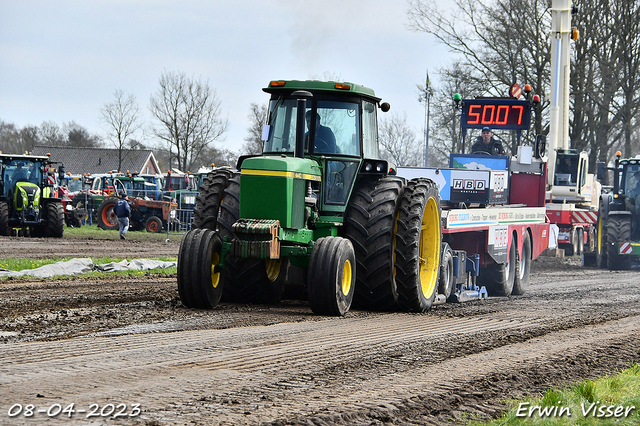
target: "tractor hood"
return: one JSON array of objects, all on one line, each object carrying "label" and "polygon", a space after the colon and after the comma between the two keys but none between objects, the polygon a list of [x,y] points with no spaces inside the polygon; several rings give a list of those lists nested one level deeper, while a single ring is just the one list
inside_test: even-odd
[{"label": "tractor hood", "polygon": [[247,219],[264,219],[279,220],[281,227],[299,229],[304,227],[304,218],[305,196],[307,188],[307,182],[321,181],[321,168],[314,159],[284,156],[265,156],[248,158],[242,163],[240,201],[240,218]]}]

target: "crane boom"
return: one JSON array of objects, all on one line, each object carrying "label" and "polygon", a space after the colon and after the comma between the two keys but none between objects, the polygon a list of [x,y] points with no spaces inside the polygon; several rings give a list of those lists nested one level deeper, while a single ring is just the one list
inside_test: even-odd
[{"label": "crane boom", "polygon": [[572,7],[571,0],[552,0],[551,11],[552,15],[550,39],[551,43],[551,93],[549,143],[549,152],[547,181],[550,186],[554,184],[556,153],[557,149],[569,149],[569,106],[570,78],[570,49],[571,27],[571,15]]}]

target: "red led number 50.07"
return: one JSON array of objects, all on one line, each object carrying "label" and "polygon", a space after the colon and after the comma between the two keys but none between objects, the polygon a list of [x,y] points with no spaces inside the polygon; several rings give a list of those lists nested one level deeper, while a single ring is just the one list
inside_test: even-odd
[{"label": "red led number 50.07", "polygon": [[497,126],[514,125],[519,126],[522,124],[524,108],[522,105],[509,105],[479,104],[470,104],[468,110],[468,116],[466,121],[467,125],[476,125]]}]

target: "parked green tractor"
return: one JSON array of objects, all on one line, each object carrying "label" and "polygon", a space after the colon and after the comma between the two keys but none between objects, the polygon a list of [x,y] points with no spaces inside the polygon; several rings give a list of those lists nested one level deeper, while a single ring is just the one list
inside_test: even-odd
[{"label": "parked green tractor", "polygon": [[0,154],[0,235],[17,235],[39,237],[62,237],[64,230],[64,211],[61,199],[53,196],[53,188],[56,182],[55,169],[47,156]]},{"label": "parked green tractor", "polygon": [[[600,199],[597,224],[596,255],[597,267],[615,270],[631,269],[633,261],[638,261],[640,253],[640,158],[620,159],[621,155],[618,151],[615,161],[613,187],[612,191],[601,195]],[[604,173],[604,163],[598,173],[600,178]]]},{"label": "parked green tractor", "polygon": [[183,305],[194,308],[212,308],[221,300],[255,303],[278,303],[285,286],[295,284],[292,271],[303,271],[303,289],[315,314],[342,316],[353,306],[375,310],[402,310],[422,312],[430,309],[437,293],[441,246],[440,200],[436,183],[426,178],[407,180],[395,176],[395,167],[379,158],[377,110],[388,111],[389,105],[376,96],[373,90],[356,84],[313,81],[272,81],[264,91],[271,95],[268,119],[264,129],[264,147],[262,155],[240,157],[236,172],[226,169],[216,170],[204,179],[197,196],[193,230],[183,236],[178,256],[178,290]]}]

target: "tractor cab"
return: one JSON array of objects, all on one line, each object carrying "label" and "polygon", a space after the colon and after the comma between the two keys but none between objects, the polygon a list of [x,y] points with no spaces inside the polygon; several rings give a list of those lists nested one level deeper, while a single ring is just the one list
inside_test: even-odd
[{"label": "tractor cab", "polygon": [[[322,216],[342,216],[348,202],[356,177],[360,174],[370,174],[387,175],[389,168],[387,162],[379,159],[377,132],[377,108],[380,102],[372,90],[356,84],[313,81],[272,81],[264,91],[271,94],[267,122],[263,130],[263,156],[240,160],[243,173],[243,188],[250,188],[252,177],[248,176],[254,168],[279,170],[294,173],[290,176],[307,176],[297,183],[303,185],[299,191],[301,198],[313,199]],[[250,191],[244,191],[241,203],[241,216],[252,217],[262,214],[264,204],[250,201]],[[280,201],[283,207],[289,204],[286,196]],[[390,105],[383,103],[379,107],[386,112]],[[298,221],[296,227],[302,227],[303,223]],[[249,203],[255,205],[255,209],[248,207]],[[299,206],[304,203],[292,203]]]}]

